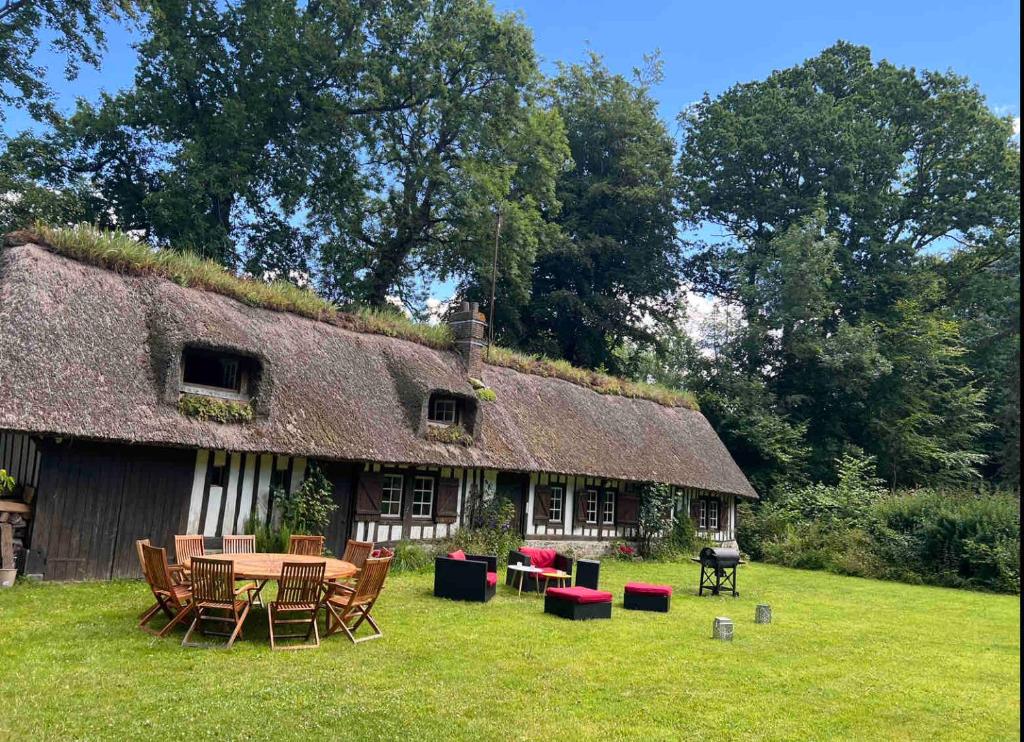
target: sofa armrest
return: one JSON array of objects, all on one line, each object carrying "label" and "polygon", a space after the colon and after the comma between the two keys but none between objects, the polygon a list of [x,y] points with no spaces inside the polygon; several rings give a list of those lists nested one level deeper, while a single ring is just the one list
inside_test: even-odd
[{"label": "sofa armrest", "polygon": [[555,568],[559,569],[571,575],[573,570],[573,565],[574,561],[572,557],[559,553],[557,553],[555,559],[554,564]]},{"label": "sofa armrest", "polygon": [[[462,600],[486,600],[488,593],[487,577],[488,565],[484,561],[453,559],[442,556],[435,557],[434,596]],[[493,596],[493,587],[490,592]]]},{"label": "sofa armrest", "polygon": [[513,550],[509,552],[508,560],[508,564],[515,564],[532,565],[531,558],[521,552]]},{"label": "sofa armrest", "polygon": [[466,559],[470,561],[481,561],[487,563],[487,572],[497,572],[497,555],[483,555],[467,554]]}]

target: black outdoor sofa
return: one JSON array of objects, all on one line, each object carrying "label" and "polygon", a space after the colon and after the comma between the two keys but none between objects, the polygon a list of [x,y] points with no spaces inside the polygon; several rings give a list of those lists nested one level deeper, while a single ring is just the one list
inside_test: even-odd
[{"label": "black outdoor sofa", "polygon": [[[531,547],[522,547],[518,550],[509,551],[508,564],[521,564],[537,567],[549,573],[560,571],[572,576],[574,561],[572,557],[557,552],[553,549],[543,549]],[[537,575],[529,574],[522,576],[524,580],[523,591],[540,592],[543,588],[543,581],[539,579]],[[506,574],[506,585],[516,586],[515,580],[521,579],[513,570],[508,570]]]}]

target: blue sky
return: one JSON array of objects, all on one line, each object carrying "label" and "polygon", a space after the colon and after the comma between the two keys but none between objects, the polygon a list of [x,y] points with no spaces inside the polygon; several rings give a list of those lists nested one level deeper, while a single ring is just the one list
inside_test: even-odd
[{"label": "blue sky", "polygon": [[[871,47],[875,55],[901,65],[956,71],[976,81],[997,113],[1020,115],[1020,3],[1015,1],[963,2],[864,0],[857,2],[656,2],[649,0],[498,0],[498,9],[521,12],[534,32],[536,45],[548,72],[557,60],[581,61],[589,48],[603,54],[612,70],[628,73],[646,53],[660,48],[664,61],[665,81],[655,90],[667,121],[706,91],[714,94],[737,82],[762,78],[773,70],[796,64],[840,39]],[[62,80],[60,60],[45,52],[41,58],[54,73],[50,82],[58,92],[62,110],[70,110],[76,95],[94,99],[100,90],[113,91],[130,84],[135,65],[130,33],[114,25],[109,28],[109,50],[100,70],[85,68],[76,82]],[[11,133],[32,124],[24,112],[8,111],[5,133]]]}]

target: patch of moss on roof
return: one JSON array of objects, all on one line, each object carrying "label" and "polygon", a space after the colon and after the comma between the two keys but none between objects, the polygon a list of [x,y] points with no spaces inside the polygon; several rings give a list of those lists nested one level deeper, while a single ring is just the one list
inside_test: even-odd
[{"label": "patch of moss on roof", "polygon": [[[342,311],[329,301],[312,291],[281,280],[269,282],[237,275],[218,263],[189,252],[155,249],[121,232],[101,230],[86,224],[58,228],[38,223],[33,229],[7,234],[3,245],[13,246],[31,243],[46,247],[66,257],[123,274],[161,276],[180,285],[226,296],[253,307],[291,313],[354,331],[399,338],[440,350],[452,350],[455,345],[448,325],[416,322],[394,311],[361,308],[353,311]],[[559,378],[603,394],[649,400],[665,406],[699,409],[692,394],[658,385],[634,382],[591,370],[577,368],[565,361],[534,356],[495,346],[490,349],[486,362],[536,376]]]}]

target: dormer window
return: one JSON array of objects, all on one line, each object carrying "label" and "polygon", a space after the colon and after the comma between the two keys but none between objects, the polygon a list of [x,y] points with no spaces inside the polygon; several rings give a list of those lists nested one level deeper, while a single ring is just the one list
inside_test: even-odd
[{"label": "dormer window", "polygon": [[256,363],[254,359],[235,354],[204,349],[189,348],[184,350],[182,356],[181,392],[233,400],[248,400],[250,396],[250,387]]},{"label": "dormer window", "polygon": [[453,425],[460,422],[460,417],[459,400],[451,396],[435,394],[430,399],[428,418],[429,422],[444,425]]}]

